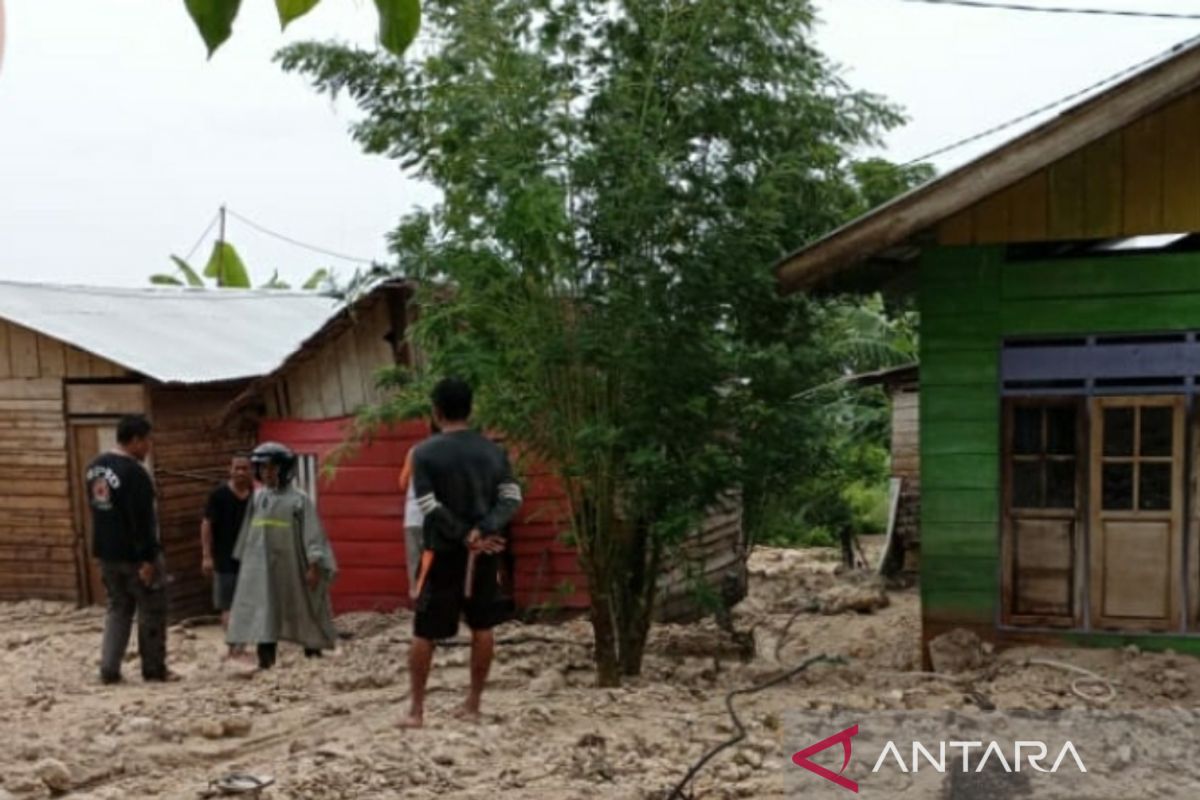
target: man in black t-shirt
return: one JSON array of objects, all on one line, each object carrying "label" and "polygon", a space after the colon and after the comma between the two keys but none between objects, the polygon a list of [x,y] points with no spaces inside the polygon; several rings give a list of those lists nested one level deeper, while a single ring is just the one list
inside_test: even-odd
[{"label": "man in black t-shirt", "polygon": [[424,698],[435,642],[455,636],[462,616],[471,630],[470,690],[458,716],[469,721],[479,721],[482,695],[494,652],[493,628],[511,615],[511,605],[501,597],[497,558],[508,547],[503,533],[522,503],[522,494],[503,449],[469,427],[472,397],[469,385],[457,379],[444,379],[433,391],[434,418],[441,432],[418,445],[413,456],[413,485],[417,503],[424,516],[422,564],[418,574],[413,637],[409,658],[411,689],[409,714],[400,725],[411,729],[423,725]]},{"label": "man in black t-shirt", "polygon": [[151,450],[151,425],[143,415],[122,417],[117,426],[117,448],[96,457],[87,467],[85,479],[93,522],[93,554],[100,561],[102,578],[108,597],[102,648],[100,677],[103,683],[115,683],[121,679],[121,665],[128,645],[135,611],[138,625],[138,642],[143,678],[148,681],[165,681],[174,677],[166,667],[166,640],[167,608],[164,565],[158,532],[153,479],[143,463]]},{"label": "man in black t-shirt", "polygon": [[201,537],[203,554],[202,569],[203,575],[213,581],[213,605],[220,613],[223,628],[227,628],[237,581],[238,563],[233,556],[233,550],[243,522],[253,489],[251,461],[247,455],[240,454],[233,457],[230,464],[229,478],[213,491],[207,502],[201,528]]}]

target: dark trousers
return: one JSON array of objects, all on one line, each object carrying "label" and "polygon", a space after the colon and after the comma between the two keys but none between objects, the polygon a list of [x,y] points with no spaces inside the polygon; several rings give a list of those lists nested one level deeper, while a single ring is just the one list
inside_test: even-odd
[{"label": "dark trousers", "polygon": [[[276,662],[278,646],[277,643],[259,643],[257,647],[258,664],[261,669],[269,669],[273,667]],[[309,658],[320,658],[323,652],[319,649],[305,648],[304,651],[305,656]]]},{"label": "dark trousers", "polygon": [[112,682],[120,679],[122,662],[129,642],[135,613],[137,618],[138,647],[143,678],[147,680],[164,680],[167,676],[166,660],[167,604],[165,585],[165,567],[161,559],[156,565],[156,575],[153,584],[147,587],[138,576],[139,564],[107,561],[101,563],[102,578],[108,597],[102,647],[100,675],[103,681]]}]

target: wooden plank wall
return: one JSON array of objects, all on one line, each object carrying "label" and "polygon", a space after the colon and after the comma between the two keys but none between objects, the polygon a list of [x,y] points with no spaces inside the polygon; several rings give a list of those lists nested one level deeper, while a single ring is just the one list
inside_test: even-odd
[{"label": "wooden plank wall", "polygon": [[154,469],[158,493],[160,529],[169,571],[174,579],[170,587],[170,610],[174,618],[211,613],[211,587],[201,574],[200,524],[208,494],[227,476],[230,457],[234,452],[248,450],[254,443],[253,429],[243,427],[218,428],[217,423],[229,403],[245,388],[244,384],[215,389],[154,387],[151,391],[151,418],[154,425]]},{"label": "wooden plank wall", "polygon": [[1000,320],[1000,252],[994,248],[947,248],[929,250],[920,265],[921,335],[920,339],[921,583],[924,636],[952,625],[982,630],[992,630],[999,596],[998,574],[1000,397],[998,379]]},{"label": "wooden plank wall", "polygon": [[120,378],[130,374],[119,366],[18,325],[0,319],[0,600],[37,598],[76,601],[79,597],[76,549],[78,544],[71,507],[67,427],[64,406],[63,379]]},{"label": "wooden plank wall", "polygon": [[381,398],[375,378],[378,369],[395,364],[394,350],[387,338],[393,327],[389,303],[386,293],[362,308],[339,329],[333,331],[314,347],[302,353],[274,379],[264,386],[262,391],[269,417],[311,420],[336,419],[353,414],[365,403],[377,403]]},{"label": "wooden plank wall", "polygon": [[0,601],[36,598],[75,601],[78,597],[76,539],[71,507],[66,424],[63,409],[63,391],[61,378],[0,377]]},{"label": "wooden plank wall", "polygon": [[697,619],[713,611],[701,599],[708,593],[732,604],[744,598],[748,585],[747,552],[742,520],[742,506],[740,494],[731,494],[713,507],[699,529],[685,540],[676,558],[661,578],[655,618],[663,622],[682,622]]},{"label": "wooden plank wall", "polygon": [[908,479],[917,478],[920,473],[919,446],[919,395],[914,389],[899,389],[891,393],[891,475]]},{"label": "wooden plank wall", "polygon": [[915,387],[906,387],[895,388],[889,395],[892,406],[891,421],[891,475],[902,479],[901,494],[897,509],[896,531],[905,547],[905,569],[917,569],[920,538],[920,461],[919,426],[919,394]]},{"label": "wooden plank wall", "polygon": [[[388,610],[409,605],[405,550],[403,540],[403,501],[396,482],[409,449],[429,435],[424,423],[407,423],[379,433],[372,442],[341,458],[332,477],[323,478],[318,485],[318,509],[339,561],[340,575],[332,590],[335,611]],[[559,477],[546,465],[523,461],[513,452],[523,482],[525,502],[512,527],[516,601],[521,609],[584,610],[590,606],[586,577],[580,567],[576,550],[563,536],[570,528],[568,499]],[[746,553],[742,530],[740,500],[732,498],[718,506],[681,552],[681,561],[671,568],[664,586],[660,618],[673,620],[698,616],[705,608],[697,603],[694,580],[697,575],[718,592],[730,580],[744,593],[746,582]],[[299,453],[315,455],[322,472],[345,440],[352,419],[335,420],[264,420],[259,427],[258,439],[282,442]]]},{"label": "wooden plank wall", "polygon": [[[340,461],[331,479],[325,478],[318,484],[318,509],[339,561],[340,573],[332,592],[335,611],[376,610],[388,611],[409,604],[403,529],[403,501],[396,482],[409,449],[428,436],[428,428],[422,423],[408,423],[380,433],[370,445],[364,446]],[[562,542],[566,501],[560,482],[539,465],[522,466],[526,502],[513,524],[513,546],[517,600],[519,607],[546,604],[568,609],[588,608],[586,586],[574,550]],[[299,453],[315,455],[323,470],[332,454],[345,440],[351,419],[322,421],[284,420],[263,421],[258,438],[284,443]]]},{"label": "wooden plank wall", "polygon": [[0,379],[58,378],[81,379],[97,379],[129,377],[131,373],[117,365],[51,338],[0,319]]},{"label": "wooden plank wall", "polygon": [[946,220],[938,228],[938,242],[945,245],[984,244],[1106,238],[1162,233],[1200,232],[1200,90],[1154,111],[1139,120],[1070,155]]}]

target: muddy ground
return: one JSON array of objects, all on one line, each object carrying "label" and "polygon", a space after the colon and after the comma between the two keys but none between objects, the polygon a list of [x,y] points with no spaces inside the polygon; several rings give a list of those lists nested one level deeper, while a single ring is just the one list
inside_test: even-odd
[{"label": "muddy ground", "polygon": [[[882,588],[867,578],[836,574],[836,551],[759,549],[751,559],[751,595],[733,614],[734,637],[711,622],[655,629],[643,676],[620,689],[596,689],[590,662],[590,628],[584,620],[554,625],[509,624],[503,628],[483,725],[471,726],[450,717],[467,683],[466,648],[454,645],[437,654],[425,730],[401,732],[396,726],[408,691],[404,657],[411,624],[409,615],[352,614],[338,619],[346,638],[339,652],[320,661],[306,661],[295,648],[282,647],[280,668],[252,676],[224,664],[220,630],[214,626],[172,628],[169,647],[172,668],[185,678],[177,684],[144,685],[131,661],[126,684],[104,688],[95,679],[102,613],[37,601],[0,607],[0,798],[199,798],[211,779],[234,770],[275,776],[268,798],[662,798],[706,750],[730,736],[733,729],[723,705],[727,691],[763,682],[817,653],[841,657],[845,663],[816,665],[786,683],[736,701],[749,737],[713,760],[689,788],[695,798],[783,798],[785,769],[792,750],[782,723],[788,712],[831,709],[1084,708],[1140,708],[1191,705],[1200,689],[1200,661],[1180,656],[1129,651],[1018,649],[996,654],[970,652],[966,672],[938,676],[920,672],[917,588]],[[1072,692],[1073,674],[1026,662],[1045,657],[1091,669],[1115,681],[1116,697],[1103,703]]]}]

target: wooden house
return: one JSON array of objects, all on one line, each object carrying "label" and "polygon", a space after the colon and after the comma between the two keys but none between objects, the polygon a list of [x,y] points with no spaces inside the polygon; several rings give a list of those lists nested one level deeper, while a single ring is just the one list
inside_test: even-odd
[{"label": "wooden house", "polygon": [[332,301],[312,294],[158,289],[126,290],[2,283],[0,287],[0,601],[40,598],[89,603],[102,602],[104,592],[90,551],[90,516],[80,478],[88,460],[115,444],[115,424],[121,414],[146,413],[155,425],[151,466],[157,484],[159,517],[171,578],[171,609],[178,616],[207,611],[209,593],[200,576],[199,524],[207,493],[226,472],[230,453],[254,442],[254,431],[220,426],[224,410],[252,378],[275,367],[334,312]]},{"label": "wooden house", "polygon": [[890,511],[894,526],[892,531],[903,557],[896,559],[897,564],[909,570],[915,569],[918,562],[920,542],[920,467],[919,434],[919,368],[915,363],[856,375],[853,381],[856,385],[865,387],[878,386],[886,393],[890,406],[890,474],[897,493],[894,499],[895,509]]},{"label": "wooden house", "polygon": [[924,638],[961,626],[1000,643],[1035,640],[1200,651],[1200,411],[1196,401],[1200,362],[1200,46],[1191,42],[1022,136],[866,215],[781,261],[776,272],[783,290],[837,291],[867,289],[917,293],[920,312],[921,589]]},{"label": "wooden house", "polygon": [[[414,312],[412,285],[387,281],[340,311],[277,368],[251,384],[231,408],[231,415],[251,421],[260,441],[281,441],[301,455],[301,480],[309,494],[315,495],[319,512],[332,541],[341,571],[333,590],[334,610],[390,610],[409,603],[403,532],[403,501],[396,484],[408,450],[430,434],[425,423],[409,423],[378,432],[373,439],[339,461],[331,477],[325,467],[347,438],[358,409],[381,398],[375,379],[380,368],[412,363],[415,356],[407,335],[407,321]],[[567,498],[554,471],[545,465],[522,463],[525,503],[512,529],[517,605],[565,610],[588,608],[587,585],[575,552],[563,535],[569,526]],[[740,600],[746,589],[746,548],[742,532],[740,503],[731,500],[721,504],[682,549],[677,562],[665,577],[659,604],[660,618],[681,619],[700,613],[695,591],[697,578],[727,597]]]}]

